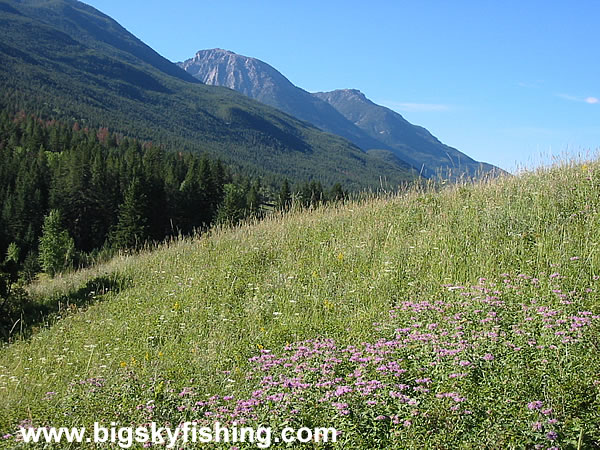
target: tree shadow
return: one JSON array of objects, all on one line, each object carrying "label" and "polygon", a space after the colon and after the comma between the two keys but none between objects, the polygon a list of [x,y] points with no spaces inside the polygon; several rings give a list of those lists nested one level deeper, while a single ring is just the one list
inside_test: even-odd
[{"label": "tree shadow", "polygon": [[43,328],[47,328],[55,324],[65,317],[85,309],[91,305],[105,299],[107,294],[119,292],[131,286],[131,280],[119,274],[112,274],[99,276],[89,280],[83,285],[68,293],[44,298],[32,298],[23,290],[15,291],[12,297],[0,313],[0,340],[10,344],[16,340],[27,339]]}]

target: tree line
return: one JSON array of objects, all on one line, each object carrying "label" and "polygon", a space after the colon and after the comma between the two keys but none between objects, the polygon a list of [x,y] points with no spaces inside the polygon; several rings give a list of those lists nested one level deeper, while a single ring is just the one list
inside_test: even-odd
[{"label": "tree line", "polygon": [[22,286],[43,272],[51,276],[73,267],[80,267],[111,256],[117,250],[139,248],[149,243],[158,243],[170,237],[201,232],[216,224],[235,224],[249,217],[260,218],[271,211],[313,206],[345,198],[347,194],[338,183],[328,190],[315,180],[291,187],[287,180],[265,186],[259,177],[249,177],[236,172],[217,159],[188,152],[168,151],[163,147],[109,132],[106,128],[92,129],[53,120],[43,120],[35,116],[3,110],[0,114],[0,335],[9,341],[16,324],[39,319],[48,308],[32,303]]},{"label": "tree line", "polygon": [[[21,113],[11,115],[4,110],[0,115],[0,254],[10,258],[28,279],[43,270],[51,275],[71,265],[83,264],[98,252],[120,249],[138,248],[149,242],[159,242],[173,235],[188,235],[197,230],[204,230],[217,223],[236,223],[251,216],[259,217],[270,209],[289,209],[294,201],[304,207],[344,198],[346,194],[339,184],[328,191],[317,181],[302,183],[292,188],[285,180],[278,190],[261,184],[260,178],[251,178],[236,174],[218,160],[191,153],[167,151],[162,147],[112,133],[107,128],[89,129],[54,121],[44,121],[34,116]],[[60,256],[51,253],[52,246],[60,249]]]}]

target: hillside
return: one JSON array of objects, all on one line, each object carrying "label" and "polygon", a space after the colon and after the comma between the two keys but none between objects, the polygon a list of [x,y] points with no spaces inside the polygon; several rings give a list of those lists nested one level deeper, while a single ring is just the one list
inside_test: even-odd
[{"label": "hillside", "polygon": [[325,133],[310,125],[230,90],[204,85],[142,43],[112,19],[93,8],[74,0],[0,0],[0,27],[3,37],[0,47],[0,106],[23,110],[47,118],[75,121],[92,128],[105,127],[114,132],[163,145],[171,151],[186,150],[208,153],[252,175],[266,176],[272,181],[286,177],[293,181],[319,179],[328,185],[337,182],[354,189],[380,186],[382,178],[394,186],[415,176],[391,163],[368,155],[344,139]]},{"label": "hillside", "polygon": [[275,428],[332,426],[341,432],[334,448],[596,448],[600,443],[600,359],[599,246],[600,164],[570,164],[514,177],[453,186],[438,193],[420,189],[392,198],[295,213],[175,243],[151,253],[115,259],[109,264],[31,286],[32,295],[72,305],[31,338],[0,349],[0,430],[5,437],[0,446],[13,447],[16,425],[90,426],[95,421],[107,424],[178,423],[191,419],[209,427],[216,419],[222,423],[267,424]]},{"label": "hillside", "polygon": [[326,131],[343,137],[349,140],[365,151],[372,148],[378,148],[382,145],[348,120],[333,107],[326,102],[314,96],[308,92],[294,85],[273,67],[255,58],[246,57],[227,50],[216,49],[198,51],[194,57],[180,63],[179,66],[204,84],[227,87],[310,123]]},{"label": "hillside", "polygon": [[313,95],[329,103],[346,118],[369,135],[383,143],[381,149],[389,149],[396,157],[408,162],[419,169],[423,175],[428,177],[440,175],[444,178],[450,177],[471,176],[491,172],[501,173],[502,171],[496,167],[486,163],[476,161],[456,149],[442,143],[425,128],[413,125],[396,112],[372,102],[360,91],[353,89],[343,89],[330,92],[320,92]]},{"label": "hillside", "polygon": [[397,164],[401,167],[413,167],[426,177],[438,176],[456,178],[463,175],[470,177],[493,171],[501,174],[501,170],[489,164],[478,162],[456,149],[442,143],[424,128],[411,124],[396,112],[371,102],[360,91],[353,89],[344,89],[331,92],[320,92],[312,94],[294,85],[283,75],[265,62],[222,49],[199,50],[194,57],[179,63],[180,67],[205,84],[228,87],[310,123],[324,130],[346,138],[371,155],[380,157],[385,161]]}]

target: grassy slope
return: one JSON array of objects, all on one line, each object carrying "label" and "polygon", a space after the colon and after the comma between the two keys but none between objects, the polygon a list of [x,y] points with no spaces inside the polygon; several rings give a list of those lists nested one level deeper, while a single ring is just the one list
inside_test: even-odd
[{"label": "grassy slope", "polygon": [[[262,385],[271,394],[283,389],[298,412],[287,412],[293,406],[257,407],[258,420],[282,426],[273,410],[280,410],[297,425],[337,426],[350,447],[441,448],[551,446],[554,431],[562,448],[599,445],[600,439],[600,356],[598,284],[594,277],[600,274],[599,240],[600,167],[595,164],[564,167],[475,186],[456,186],[437,194],[416,192],[388,201],[381,200],[273,219],[194,240],[177,243],[155,252],[115,261],[70,283],[59,280],[36,287],[47,295],[71,290],[84,280],[107,272],[125,288],[105,295],[89,308],[69,315],[27,341],[14,343],[0,351],[0,432],[11,431],[22,420],[33,419],[34,425],[89,425],[95,421],[133,423],[191,420],[217,408],[210,403],[192,412],[195,402],[216,394],[245,399],[259,386],[263,374],[294,376],[314,383],[316,374],[293,370],[300,361],[321,368],[323,378],[332,377],[319,363],[332,366],[339,385],[356,387],[350,373],[359,368],[366,380],[378,379],[384,387],[365,396],[350,392],[320,403],[328,388],[309,387],[298,401],[300,389]],[[301,340],[332,338],[329,350],[335,361],[313,352],[312,342],[291,367],[264,368],[268,349],[281,358],[291,357]],[[352,352],[381,359],[360,364],[347,359]],[[184,386],[193,388],[193,395],[178,395]],[[389,391],[402,391],[405,399],[390,396]],[[403,371],[393,376],[394,360]],[[350,344],[357,347],[349,353],[340,351]],[[367,406],[365,398],[378,403]],[[389,369],[376,368],[390,362]]]}]

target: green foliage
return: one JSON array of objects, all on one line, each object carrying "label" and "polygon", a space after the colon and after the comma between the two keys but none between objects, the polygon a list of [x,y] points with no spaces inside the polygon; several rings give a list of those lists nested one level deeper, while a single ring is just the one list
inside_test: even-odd
[{"label": "green foliage", "polygon": [[[0,64],[1,107],[28,111],[46,119],[76,120],[81,129],[106,129],[146,141],[150,140],[169,151],[207,153],[249,176],[262,176],[268,184],[278,184],[284,176],[295,182],[317,178],[327,185],[337,182],[355,190],[368,187],[377,188],[382,176],[394,187],[416,176],[409,171],[368,155],[344,139],[325,133],[290,116],[228,89],[204,85],[142,43],[112,20],[85,4],[61,0],[50,2],[10,2],[10,9],[1,13],[0,24],[3,38],[0,47]],[[25,147],[36,148],[38,136],[32,135]],[[101,143],[111,147],[110,135]],[[57,136],[51,141],[59,146],[63,143]]]},{"label": "green foliage", "polygon": [[40,238],[39,251],[39,260],[42,270],[50,276],[53,277],[58,273],[70,267],[74,258],[75,245],[67,230],[63,228],[61,212],[53,208],[44,219],[42,234]]},{"label": "green foliage", "polygon": [[217,218],[218,223],[234,225],[243,219],[246,214],[246,196],[242,188],[230,183],[224,186],[224,199],[218,211]]},{"label": "green foliage", "polygon": [[148,205],[148,199],[142,188],[139,178],[134,177],[125,193],[123,202],[119,208],[119,214],[118,221],[113,231],[111,241],[113,246],[117,248],[132,249],[140,248],[144,244],[148,238],[148,221],[147,217]]},{"label": "green foliage", "polygon": [[15,329],[22,316],[23,312],[28,310],[30,304],[29,299],[24,290],[18,285],[19,271],[19,248],[14,242],[9,245],[5,259],[0,265],[0,335],[3,340],[8,340]]},{"label": "green foliage", "polygon": [[342,201],[347,198],[347,193],[345,193],[341,185],[342,184],[336,183],[332,188],[330,193],[329,196],[331,200],[336,201]]},{"label": "green foliage", "polygon": [[[0,444],[12,449],[17,426],[28,418],[33,426],[88,426],[96,421],[127,426],[155,421],[161,425],[199,419],[210,426],[216,413],[225,422],[238,405],[253,404],[244,425],[296,426],[334,426],[342,432],[337,448],[549,448],[595,448],[599,446],[600,300],[600,218],[600,166],[596,163],[561,167],[475,185],[452,186],[437,192],[420,187],[389,199],[374,199],[268,216],[259,223],[212,231],[198,238],[176,241],[153,252],[117,257],[106,264],[35,284],[30,289],[34,298],[95,298],[88,308],[74,311],[30,338],[0,348],[0,429],[14,436]],[[106,295],[100,286],[84,287],[100,277],[129,281]]]},{"label": "green foliage", "polygon": [[[206,230],[216,222],[236,223],[248,217],[263,217],[273,193],[257,178],[253,179],[237,174],[218,160],[183,152],[171,153],[149,143],[144,143],[110,132],[106,129],[84,130],[58,122],[45,122],[23,113],[12,116],[6,113],[0,114],[0,205],[0,252],[6,252],[10,242],[20,250],[14,254],[26,280],[32,280],[39,269],[37,254],[44,216],[52,209],[60,210],[65,227],[74,241],[77,252],[76,265],[87,265],[102,248],[138,248],[145,242],[159,242],[171,236]],[[224,187],[230,183],[227,197]],[[35,141],[32,148],[27,146],[29,141]],[[133,179],[136,187],[132,192]],[[311,186],[320,184],[311,181]]]},{"label": "green foliage", "polygon": [[16,243],[12,242],[8,247],[6,257],[6,262],[10,262],[16,264],[18,264],[20,260],[19,255],[20,257],[20,250]]},{"label": "green foliage", "polygon": [[281,187],[277,197],[276,203],[276,207],[280,210],[284,211],[288,210],[291,206],[292,200],[292,196],[288,181],[289,180],[285,179]]}]

